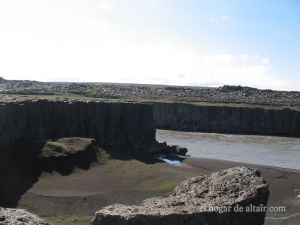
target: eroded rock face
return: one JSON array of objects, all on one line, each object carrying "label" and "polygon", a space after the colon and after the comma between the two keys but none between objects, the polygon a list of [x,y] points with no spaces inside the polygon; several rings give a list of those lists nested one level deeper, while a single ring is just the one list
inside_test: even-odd
[{"label": "eroded rock face", "polygon": [[0,208],[0,224],[3,225],[49,225],[46,221],[42,219],[37,216],[30,213],[22,209],[14,209],[4,208]]},{"label": "eroded rock face", "polygon": [[90,225],[188,225],[255,225],[261,225],[264,223],[265,211],[261,212],[244,212],[247,210],[253,209],[257,206],[266,206],[269,194],[268,186],[260,175],[259,171],[242,167],[236,167],[207,175],[191,178],[183,182],[176,187],[172,194],[164,198],[154,198],[145,200],[141,205],[130,206],[117,204],[106,207],[97,212],[94,219]]},{"label": "eroded rock face", "polygon": [[250,107],[223,105],[200,105],[181,103],[153,103],[153,112],[155,124],[157,129],[161,129],[200,132],[213,132],[245,134],[256,134],[286,136],[300,136],[300,111],[298,110],[287,108],[278,108]]},{"label": "eroded rock face", "polygon": [[155,143],[155,129],[153,119],[152,106],[144,104],[120,103],[99,102],[69,101],[61,101],[39,100],[35,101],[11,102],[0,104],[0,150],[19,149],[28,151],[34,149],[40,150],[44,145],[48,139],[52,139],[64,137],[81,137],[94,138],[101,147],[108,149],[114,149],[134,151],[145,151]]}]

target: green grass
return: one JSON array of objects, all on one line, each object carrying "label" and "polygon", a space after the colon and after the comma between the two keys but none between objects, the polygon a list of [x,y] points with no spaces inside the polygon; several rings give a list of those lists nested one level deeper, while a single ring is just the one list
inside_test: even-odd
[{"label": "green grass", "polygon": [[178,182],[170,181],[168,182],[159,184],[159,185],[152,188],[152,191],[159,192],[166,192],[174,190],[174,189],[178,184]]},{"label": "green grass", "polygon": [[99,152],[98,159],[98,163],[102,165],[106,165],[110,163],[111,162],[112,162],[111,156],[104,150],[100,150]]},{"label": "green grass", "polygon": [[70,137],[66,138],[62,138],[55,140],[47,141],[42,150],[40,157],[44,158],[55,157],[64,157],[85,150],[93,144],[94,140],[90,138]]},{"label": "green grass", "polygon": [[33,210],[29,207],[25,205],[22,205],[21,208],[36,215],[37,215],[51,225],[88,225],[91,220],[93,217],[93,215],[76,215],[78,216],[70,215],[48,215],[48,214],[45,210],[41,209],[37,210]]},{"label": "green grass", "polygon": [[54,216],[44,217],[45,220],[51,225],[88,225],[91,220],[94,217],[92,216],[88,216],[85,215],[81,216]]}]

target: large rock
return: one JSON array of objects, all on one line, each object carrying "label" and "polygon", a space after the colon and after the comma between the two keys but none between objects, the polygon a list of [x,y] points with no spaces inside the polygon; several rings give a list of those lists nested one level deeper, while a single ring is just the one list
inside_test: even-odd
[{"label": "large rock", "polygon": [[[260,175],[259,171],[242,167],[236,167],[207,175],[191,178],[183,182],[176,187],[172,194],[164,198],[154,198],[146,200],[140,205],[129,206],[117,204],[106,207],[97,212],[94,219],[90,225],[188,225],[257,225],[263,225],[266,211],[258,212],[245,212],[250,209],[261,206],[266,206],[269,194],[268,186]],[[243,210],[243,212],[237,212]]]},{"label": "large rock", "polygon": [[34,167],[38,170],[43,171],[47,171],[51,172],[55,170],[65,175],[69,174],[73,171],[75,167],[85,169],[89,169],[91,164],[98,161],[98,157],[100,157],[103,152],[103,149],[99,148],[96,143],[94,139],[77,137],[69,137],[67,138],[60,138],[55,140],[47,141],[43,148],[38,156],[38,159],[35,160],[37,165]]},{"label": "large rock", "polygon": [[49,225],[46,221],[22,209],[14,209],[4,208],[0,208],[0,225]]},{"label": "large rock", "polygon": [[165,142],[161,142],[163,143],[158,143],[158,148],[161,153],[166,154],[171,154],[176,155],[185,156],[188,151],[188,149],[187,148],[176,145],[169,145]]}]

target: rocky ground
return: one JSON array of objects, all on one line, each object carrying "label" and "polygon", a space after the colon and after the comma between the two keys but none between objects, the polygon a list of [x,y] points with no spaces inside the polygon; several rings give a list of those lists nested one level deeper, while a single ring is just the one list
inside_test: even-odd
[{"label": "rocky ground", "polygon": [[0,77],[0,94],[43,95],[76,95],[88,97],[110,99],[122,99],[145,100],[166,100],[188,102],[200,102],[221,103],[254,104],[276,106],[300,106],[300,92],[275,91],[271,90],[262,90],[254,88],[237,86],[225,86],[216,88],[200,87],[169,86],[165,85],[153,85],[131,84],[96,83],[83,83],[49,82],[42,82],[23,80],[6,80]]},{"label": "rocky ground", "polygon": [[0,224],[3,225],[45,225],[49,225],[47,222],[40,218],[22,209],[10,209],[0,208]]}]

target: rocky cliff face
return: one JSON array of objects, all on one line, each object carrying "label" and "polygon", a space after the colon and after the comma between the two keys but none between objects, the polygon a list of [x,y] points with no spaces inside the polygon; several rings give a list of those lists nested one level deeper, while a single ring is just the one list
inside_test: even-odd
[{"label": "rocky cliff face", "polygon": [[80,101],[70,102],[42,100],[37,101],[13,102],[7,102],[0,105],[0,150],[21,149],[28,151],[34,149],[41,149],[47,139],[51,139],[63,137],[85,137],[94,138],[100,146],[109,149],[116,149],[136,151],[144,151],[152,145],[155,141],[155,130],[151,106],[144,104],[111,103],[99,102],[82,102]]},{"label": "rocky cliff face", "polygon": [[90,225],[114,225],[118,224],[127,225],[187,225],[185,224],[194,225],[242,225],[262,225],[264,222],[265,214],[265,210],[257,211],[256,207],[261,208],[266,207],[269,193],[268,186],[260,175],[259,171],[242,167],[236,167],[207,175],[191,178],[183,182],[176,187],[172,194],[164,198],[156,198],[145,200],[140,206],[128,206],[118,204],[106,207],[97,212],[94,219]]},{"label": "rocky cliff face", "polygon": [[298,111],[286,108],[281,109],[271,108],[249,107],[237,107],[209,105],[198,105],[179,103],[153,103],[154,118],[157,128],[164,129],[189,131],[212,132],[238,133],[253,134],[275,135],[300,136],[300,111]]}]

